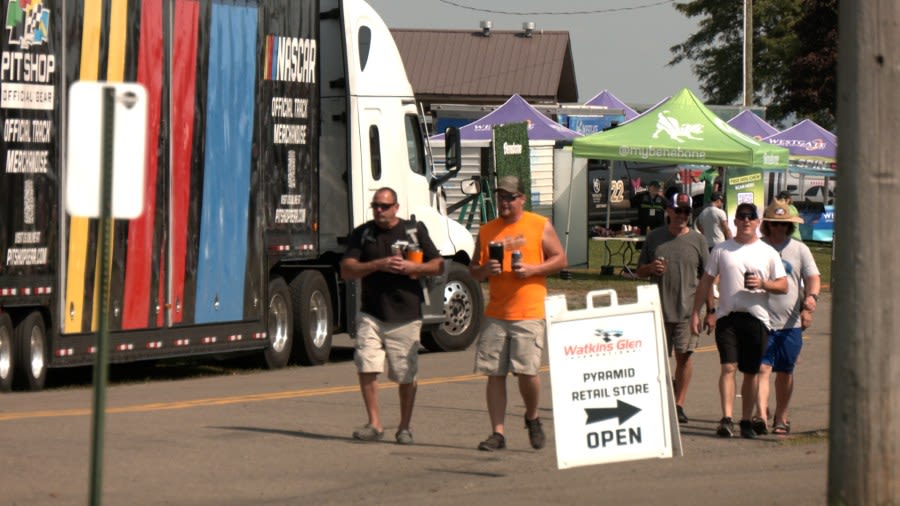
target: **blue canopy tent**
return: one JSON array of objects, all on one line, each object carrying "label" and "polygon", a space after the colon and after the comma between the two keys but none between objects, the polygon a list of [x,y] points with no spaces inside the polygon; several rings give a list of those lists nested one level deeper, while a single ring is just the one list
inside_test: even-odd
[{"label": "blue canopy tent", "polygon": [[778,133],[778,130],[765,121],[749,109],[746,109],[726,122],[731,126],[739,131],[756,139],[761,140],[765,138]]}]

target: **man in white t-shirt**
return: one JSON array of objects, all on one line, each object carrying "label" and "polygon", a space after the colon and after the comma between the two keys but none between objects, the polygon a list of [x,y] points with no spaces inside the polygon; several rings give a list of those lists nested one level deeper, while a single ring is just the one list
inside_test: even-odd
[{"label": "man in white t-shirt", "polygon": [[697,229],[702,233],[706,240],[710,251],[716,244],[732,238],[732,234],[727,222],[727,215],[723,209],[724,201],[723,195],[719,192],[714,192],[711,197],[710,204],[698,215],[697,222]]},{"label": "man in white t-shirt", "polygon": [[[757,232],[760,222],[756,206],[750,203],[742,203],[737,207],[734,222],[737,231],[733,239],[727,240],[714,247],[695,295],[691,323],[692,332],[699,335],[702,323],[707,329],[714,329],[721,367],[719,385],[722,416],[717,432],[720,437],[732,437],[734,433],[733,412],[736,370],[743,372],[742,393],[742,418],[740,422],[740,436],[751,439],[755,437],[751,421],[758,394],[756,379],[768,340],[769,327],[769,293],[787,293],[788,285],[785,269],[777,252],[770,246],[759,239]],[[719,306],[715,311],[707,311],[705,321],[701,323],[700,310],[706,303],[709,290],[719,275]]]}]

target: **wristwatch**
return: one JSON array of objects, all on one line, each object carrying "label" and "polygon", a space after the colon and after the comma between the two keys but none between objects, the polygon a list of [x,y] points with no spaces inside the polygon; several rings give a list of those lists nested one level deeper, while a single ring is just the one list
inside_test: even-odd
[{"label": "wristwatch", "polygon": [[716,312],[716,308],[714,307],[707,310],[707,314],[715,314]]},{"label": "wristwatch", "polygon": [[818,301],[819,297],[819,295],[817,294],[809,294],[806,296],[814,298],[815,301]]}]

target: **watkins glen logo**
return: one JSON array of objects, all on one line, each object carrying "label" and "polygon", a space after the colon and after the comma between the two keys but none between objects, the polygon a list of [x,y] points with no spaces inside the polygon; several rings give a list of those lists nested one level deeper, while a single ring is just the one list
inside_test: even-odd
[{"label": "watkins glen logo", "polygon": [[673,140],[679,143],[683,143],[687,140],[702,140],[704,138],[697,136],[703,133],[703,124],[683,124],[676,118],[670,115],[668,110],[658,113],[657,128],[651,138],[658,139],[661,132],[665,132]]},{"label": "watkins glen logo", "polygon": [[265,49],[264,79],[272,81],[284,81],[314,84],[316,80],[316,72],[317,44],[315,39],[270,35],[266,36]]},{"label": "watkins glen logo", "polygon": [[8,41],[10,45],[20,46],[23,50],[35,45],[43,45],[49,37],[50,10],[44,7],[43,0],[8,0],[5,26],[8,33]]},{"label": "watkins glen logo", "polygon": [[635,339],[625,337],[624,331],[616,329],[595,329],[593,335],[599,340],[589,342],[582,344],[564,345],[564,353],[566,357],[572,358],[589,357],[604,354],[615,353],[619,354],[624,353],[635,352],[643,349],[643,340],[639,338]]}]

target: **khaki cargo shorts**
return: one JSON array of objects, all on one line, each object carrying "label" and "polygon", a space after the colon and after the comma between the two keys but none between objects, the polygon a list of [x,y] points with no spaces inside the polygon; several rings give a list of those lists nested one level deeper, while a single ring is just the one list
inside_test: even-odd
[{"label": "khaki cargo shorts", "polygon": [[491,376],[504,376],[510,373],[528,375],[537,375],[540,369],[546,329],[545,320],[500,320],[486,317],[481,328],[476,351],[474,372]]},{"label": "khaki cargo shorts", "polygon": [[690,327],[690,320],[679,322],[666,322],[664,324],[667,340],[668,355],[671,357],[674,351],[682,354],[692,352],[698,347],[700,340],[700,336],[692,334]]},{"label": "khaki cargo shorts", "polygon": [[422,324],[421,320],[397,323],[384,322],[364,313],[359,313],[356,323],[355,346],[354,360],[359,373],[383,373],[386,358],[388,366],[388,377],[399,384],[408,384],[415,381],[418,368],[418,354]]}]

